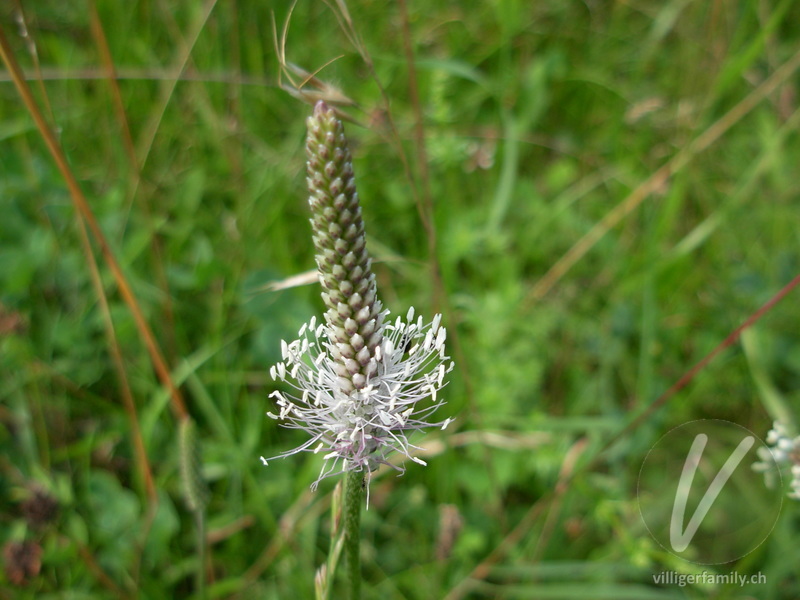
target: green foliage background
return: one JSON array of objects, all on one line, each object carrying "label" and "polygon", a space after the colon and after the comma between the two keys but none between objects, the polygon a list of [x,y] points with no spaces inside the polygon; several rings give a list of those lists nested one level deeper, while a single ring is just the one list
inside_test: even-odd
[{"label": "green foliage background", "polygon": [[[299,2],[205,1],[97,2],[98,16],[110,48],[133,145],[131,154],[86,3],[44,0],[24,6],[26,38],[16,1],[0,7],[0,22],[165,353],[199,431],[203,475],[209,484],[207,579],[211,598],[313,598],[313,575],[328,553],[331,481],[310,493],[321,459],[312,455],[261,463],[304,439],[269,420],[270,366],[305,319],[323,312],[316,284],[272,291],[264,287],[314,268],[305,195],[303,139],[308,106],[281,86],[281,32],[286,24],[285,60],[310,72],[357,104],[345,107],[369,241],[384,303],[394,313],[443,311],[456,364],[441,417],[457,416],[453,428],[420,438],[430,466],[374,477],[369,510],[363,515],[365,598],[800,598],[797,506],[788,502],[769,540],[737,564],[707,568],[714,572],[765,573],[766,585],[655,586],[652,575],[668,569],[691,574],[704,569],[668,554],[646,532],[636,505],[636,479],[646,451],[671,427],[696,418],[729,419],[763,435],[776,417],[797,414],[800,384],[800,304],[793,293],[633,431],[622,429],[800,271],[797,73],[786,77],[705,149],[686,151],[724,115],[757,92],[800,47],[800,7],[792,1],[455,2]],[[0,598],[193,598],[197,560],[193,520],[182,501],[176,423],[130,313],[100,255],[101,272],[159,499],[149,501],[134,459],[131,420],[124,406],[69,194],[6,70],[0,73],[0,507],[0,542],[31,540],[43,548],[41,572],[20,585],[0,574]],[[645,181],[682,151],[689,154],[655,190],[617,221],[545,290],[541,278]],[[38,528],[21,517],[20,505],[38,488],[60,502],[56,519]],[[430,197],[435,239],[421,222]]]}]

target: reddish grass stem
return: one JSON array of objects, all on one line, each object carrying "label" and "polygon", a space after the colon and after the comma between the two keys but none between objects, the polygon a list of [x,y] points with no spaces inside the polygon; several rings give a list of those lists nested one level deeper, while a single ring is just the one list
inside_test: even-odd
[{"label": "reddish grass stem", "polygon": [[36,102],[5,35],[4,30],[0,26],[0,56],[5,64],[25,105],[36,124],[49,151],[64,179],[77,212],[87,225],[100,249],[101,253],[117,284],[120,294],[132,313],[138,330],[146,346],[155,370],[162,384],[169,390],[174,412],[179,421],[187,417],[188,413],[182,395],[172,380],[169,369],[164,359],[155,337],[145,319],[138,302],[104,234],[101,229],[79,184],[68,163],[65,155],[52,130],[48,125]]}]

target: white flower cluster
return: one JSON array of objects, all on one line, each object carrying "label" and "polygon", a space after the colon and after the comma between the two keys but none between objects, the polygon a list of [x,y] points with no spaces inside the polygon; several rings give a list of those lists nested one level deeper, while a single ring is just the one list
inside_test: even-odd
[{"label": "white flower cluster", "polygon": [[774,467],[775,463],[780,466],[790,464],[792,477],[791,490],[788,495],[793,499],[800,500],[800,436],[792,437],[787,427],[783,424],[776,421],[767,436],[766,441],[772,448],[759,447],[758,454],[761,459],[752,465],[753,470],[764,473],[766,484],[770,487],[774,487],[776,476]]},{"label": "white flower cluster", "polygon": [[[267,413],[269,417],[283,422],[286,427],[305,430],[312,437],[302,445],[278,456],[283,457],[303,451],[324,452],[325,463],[314,487],[324,478],[341,472],[367,470],[367,477],[380,464],[388,464],[387,457],[394,449],[423,466],[425,461],[411,455],[410,450],[415,447],[408,442],[407,434],[431,426],[446,427],[453,419],[437,423],[427,422],[428,417],[445,402],[437,394],[446,384],[444,376],[454,368],[445,351],[446,330],[440,326],[441,315],[436,315],[431,323],[425,324],[420,316],[415,322],[413,306],[404,322],[399,316],[393,324],[387,321],[388,310],[383,313],[382,338],[367,369],[371,375],[366,386],[348,393],[340,385],[336,359],[326,323],[317,325],[315,317],[300,329],[298,339],[290,343],[282,342],[282,360],[270,369],[271,378],[284,382],[294,389],[294,393],[272,392],[279,409],[278,414]],[[430,402],[418,404],[430,397]],[[393,467],[402,472],[403,467]]]}]

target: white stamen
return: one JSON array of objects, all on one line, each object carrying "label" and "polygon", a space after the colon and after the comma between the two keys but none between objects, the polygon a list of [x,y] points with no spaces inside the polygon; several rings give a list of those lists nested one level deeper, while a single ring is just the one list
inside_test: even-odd
[{"label": "white stamen", "polygon": [[[449,418],[439,423],[426,423],[428,415],[441,403],[439,392],[446,384],[444,376],[454,368],[444,349],[445,332],[441,325],[441,315],[436,315],[428,326],[411,308],[407,313],[405,323],[400,316],[392,323],[387,322],[388,312],[383,312],[383,339],[375,346],[374,355],[359,375],[366,378],[367,385],[357,390],[350,389],[339,374],[341,370],[340,354],[331,355],[331,342],[326,324],[312,319],[299,330],[299,340],[281,342],[282,360],[269,368],[272,379],[285,381],[293,390],[285,393],[275,390],[269,394],[278,407],[278,414],[267,412],[268,417],[283,422],[286,426],[306,430],[312,436],[306,443],[280,456],[305,451],[322,454],[324,465],[314,486],[323,478],[354,469],[366,469],[368,473],[386,461],[390,453],[396,451],[420,464],[426,463],[410,454],[412,447],[406,438],[414,431],[430,425],[445,429],[453,420]],[[427,398],[432,402],[419,409],[415,405]]]}]

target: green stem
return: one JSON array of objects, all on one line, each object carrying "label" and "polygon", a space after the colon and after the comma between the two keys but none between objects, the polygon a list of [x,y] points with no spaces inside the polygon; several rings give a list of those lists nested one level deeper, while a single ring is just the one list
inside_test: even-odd
[{"label": "green stem", "polygon": [[345,544],[348,577],[350,584],[350,600],[359,600],[361,576],[360,569],[360,525],[361,507],[366,473],[351,471],[347,473],[344,510]]},{"label": "green stem", "polygon": [[206,600],[205,575],[205,566],[206,554],[205,550],[206,546],[205,541],[205,526],[204,509],[200,508],[195,511],[197,543],[198,549],[198,557],[199,565],[196,574],[196,584],[198,593],[198,597],[202,600]]}]

